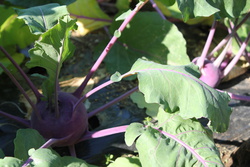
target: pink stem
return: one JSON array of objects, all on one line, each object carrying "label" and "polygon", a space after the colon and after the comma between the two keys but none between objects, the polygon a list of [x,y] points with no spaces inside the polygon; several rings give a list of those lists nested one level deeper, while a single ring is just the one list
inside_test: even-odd
[{"label": "pink stem", "polygon": [[248,43],[250,39],[250,32],[247,37],[243,43],[242,44],[239,51],[238,52],[233,59],[227,66],[224,70],[222,76],[223,77],[224,77],[228,74],[238,61],[246,48]]},{"label": "pink stem", "polygon": [[89,113],[88,114],[88,118],[89,118],[95,115],[101,111],[102,111],[108,108],[114,104],[122,100],[127,97],[134,92],[138,90],[138,87],[136,87],[134,88],[120,96],[111,101],[104,105],[99,108],[98,108],[94,110]]},{"label": "pink stem", "polygon": [[127,125],[122,125],[124,126],[120,126],[106,129],[94,132],[88,132],[77,142],[79,142],[95,138],[98,138],[107,136],[116,134],[125,132],[127,127],[129,126]]},{"label": "pink stem", "polygon": [[225,45],[230,38],[234,36],[236,31],[241,27],[243,23],[245,23],[250,15],[250,12],[249,12],[238,25],[233,28],[231,33],[226,36],[212,51],[208,54],[208,57],[212,57],[215,52],[216,52]]},{"label": "pink stem", "polygon": [[210,30],[208,37],[206,41],[206,43],[203,50],[201,55],[198,59],[197,62],[197,64],[201,70],[202,66],[203,68],[204,63],[208,53],[210,47],[216,30],[217,21],[214,21]]},{"label": "pink stem", "polygon": [[150,4],[151,3],[153,8],[155,9],[162,19],[166,20],[166,18],[157,5],[154,1],[155,0],[150,0]]},{"label": "pink stem", "polygon": [[[89,80],[93,75],[100,65],[101,63],[104,59],[118,38],[119,37],[113,36],[110,41],[107,45],[106,47],[101,54],[93,66],[83,82],[76,90],[73,94],[74,95],[79,98],[81,95]],[[123,22],[120,27],[119,27],[117,31],[121,33],[139,10],[146,4],[148,0],[143,1],[145,2],[139,2],[134,9],[129,15]]]}]

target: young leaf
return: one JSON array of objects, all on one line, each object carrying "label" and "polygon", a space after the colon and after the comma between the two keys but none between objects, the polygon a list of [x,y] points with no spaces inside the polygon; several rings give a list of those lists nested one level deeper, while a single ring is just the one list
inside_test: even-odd
[{"label": "young leaf", "polygon": [[77,22],[79,27],[77,31],[79,34],[80,35],[84,35],[91,31],[98,29],[104,26],[109,25],[112,21],[109,16],[105,13],[103,12],[98,3],[98,1],[94,0],[77,0],[77,1],[71,4],[67,7],[70,14],[72,18],[75,18],[79,21]]},{"label": "young leaf", "polygon": [[126,130],[125,137],[125,141],[128,146],[131,146],[133,144],[137,137],[138,137],[142,134],[144,130],[144,126],[142,124],[138,123],[131,123]]},{"label": "young leaf", "polygon": [[55,154],[53,154],[53,152],[49,149],[41,148],[39,149],[38,149],[32,152],[30,156],[31,156],[32,161],[30,162],[31,166],[42,167],[59,166],[57,167],[62,166],[63,166],[61,161],[60,158],[62,157],[60,157]]},{"label": "young leaf", "polygon": [[35,148],[36,149],[42,146],[45,142],[44,138],[35,130],[33,129],[19,129],[17,132],[16,137],[14,141],[15,148],[14,152],[14,156],[19,159],[24,160],[28,159],[29,157],[28,152],[31,148]]},{"label": "young leaf", "polygon": [[[2,159],[0,159],[0,166],[3,167],[20,167],[22,164],[24,162],[16,158],[12,157],[6,157]],[[4,166],[1,165],[5,164],[4,165]]]},{"label": "young leaf", "polygon": [[221,162],[219,153],[209,133],[199,122],[194,119],[182,119],[179,115],[169,114],[162,110],[158,114],[159,123],[157,128],[148,127],[136,141],[136,147],[138,150],[140,159],[142,166],[149,167],[153,166],[156,167],[164,166],[165,163],[169,166],[223,166],[222,162]]},{"label": "young leaf", "polygon": [[29,26],[31,32],[36,35],[41,34],[47,31],[52,28],[52,27],[58,23],[58,18],[60,18],[63,16],[67,15],[68,13],[66,6],[59,6],[59,4],[53,3],[45,5],[33,7],[26,9],[16,9],[17,14],[19,15],[18,18],[24,19],[25,23]]},{"label": "young leaf", "polygon": [[139,90],[144,94],[146,103],[155,103],[160,104],[161,108],[168,111],[173,112],[177,112],[185,119],[194,117],[199,118],[204,117],[209,119],[212,130],[219,132],[223,132],[227,130],[229,122],[229,118],[231,113],[231,108],[227,105],[230,99],[227,93],[223,93],[216,90],[210,87],[198,79],[199,76],[198,67],[192,64],[184,66],[177,66],[163,65],[152,62],[140,59],[135,62],[129,73],[133,74],[136,73],[139,80]]},{"label": "young leaf", "polygon": [[[162,19],[156,12],[138,12],[137,14],[122,33],[117,43],[115,43],[107,56],[104,61],[107,68],[110,73],[114,73],[116,71],[123,73],[127,72],[136,60],[141,57],[145,57],[151,60],[156,62],[160,62],[166,64],[178,65],[182,65],[186,64],[190,62],[189,58],[186,53],[186,42],[182,35],[178,30],[176,26],[171,23],[167,21]],[[106,44],[106,42],[99,45],[96,49],[95,56],[98,57]],[[117,21],[111,25],[110,29],[111,35],[121,23],[121,21]]]},{"label": "young leaf", "polygon": [[58,24],[48,31],[42,35],[42,40],[38,42],[36,42],[34,48],[30,50],[29,51],[31,58],[30,62],[27,63],[28,68],[37,66],[42,67],[46,69],[49,76],[47,80],[44,82],[43,87],[43,91],[44,95],[48,98],[52,96],[52,95],[55,91],[56,87],[56,85],[58,82],[58,77],[63,61],[73,55],[75,47],[74,46],[69,39],[70,31],[71,30],[76,28],[75,20],[73,20],[68,16],[64,16],[63,18],[59,20]]},{"label": "young leaf", "polygon": [[87,164],[84,160],[76,158],[77,157],[67,156],[63,156],[65,157],[61,157],[61,161],[64,167],[98,167],[94,165]]}]

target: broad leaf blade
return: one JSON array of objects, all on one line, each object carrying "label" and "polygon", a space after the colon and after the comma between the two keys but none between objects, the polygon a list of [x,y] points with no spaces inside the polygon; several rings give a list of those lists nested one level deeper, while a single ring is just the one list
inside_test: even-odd
[{"label": "broad leaf blade", "polygon": [[[108,54],[104,61],[107,68],[110,73],[113,73],[117,71],[121,73],[125,73],[130,69],[132,65],[138,58],[145,57],[151,60],[156,62],[160,62],[165,64],[180,65],[186,64],[190,62],[189,58],[186,52],[186,42],[182,35],[178,30],[176,26],[169,22],[161,18],[158,13],[154,12],[138,12],[137,14],[122,33],[118,40],[111,49]],[[120,25],[121,21],[112,23],[110,30],[112,35]],[[95,49],[99,51],[94,53],[97,58],[103,49],[106,45],[106,43],[102,43]]]},{"label": "broad leaf blade", "polygon": [[140,162],[139,157],[118,157],[116,160],[109,165],[107,166],[110,167],[141,167],[141,163]]},{"label": "broad leaf blade", "polygon": [[34,48],[30,50],[29,51],[31,58],[30,62],[26,63],[29,68],[38,66],[46,69],[49,76],[49,77],[43,85],[43,93],[44,93],[46,97],[51,97],[53,93],[54,93],[56,88],[56,84],[58,83],[58,78],[63,61],[73,55],[75,48],[74,46],[69,39],[70,31],[71,30],[76,28],[75,20],[71,20],[69,16],[65,16],[61,19],[60,19],[58,24],[48,31],[42,35],[42,40],[36,43]]},{"label": "broad leaf blade", "polygon": [[48,4],[46,5],[33,7],[26,9],[16,9],[17,12],[19,16],[17,17],[23,19],[24,19],[25,23],[29,26],[30,30],[33,34],[41,34],[52,28],[52,27],[58,23],[58,18],[59,18],[68,14],[68,12],[66,6],[59,6],[59,4],[53,3],[52,4]]},{"label": "broad leaf blade", "polygon": [[103,12],[98,3],[98,1],[94,0],[77,0],[77,1],[71,4],[67,7],[69,12],[70,12],[72,18],[77,18],[78,21],[77,22],[79,27],[77,31],[79,35],[84,35],[91,31],[98,29],[105,26],[110,25],[112,21],[109,16],[105,13]]},{"label": "broad leaf blade", "polygon": [[14,141],[15,147],[14,154],[16,158],[23,160],[27,160],[29,157],[28,152],[31,148],[35,148],[36,149],[42,146],[45,142],[44,138],[35,130],[33,129],[19,129],[17,132],[17,133],[16,137]]},{"label": "broad leaf blade", "polygon": [[137,139],[136,143],[136,147],[138,150],[140,159],[142,166],[149,167],[153,166],[156,167],[165,166],[166,163],[169,166],[223,166],[222,162],[221,162],[219,153],[209,133],[199,122],[194,119],[184,119],[177,115],[169,114],[162,110],[158,116],[159,119],[158,128],[147,127],[143,134]]},{"label": "broad leaf blade", "polygon": [[0,159],[0,165],[1,167],[3,163],[4,165],[4,167],[6,166],[7,167],[18,167],[22,166],[23,163],[24,162],[16,158],[12,157],[4,157],[6,158]]},{"label": "broad leaf blade", "polygon": [[210,87],[198,79],[199,76],[198,67],[192,64],[185,66],[177,66],[163,65],[152,62],[139,59],[133,66],[129,73],[137,73],[139,81],[139,90],[144,94],[146,103],[155,103],[160,104],[161,108],[168,111],[173,112],[179,112],[180,116],[186,119],[195,117],[196,118],[200,118],[204,117],[209,119],[212,130],[219,132],[223,132],[227,130],[229,122],[229,118],[231,113],[231,108],[227,105],[230,100],[229,96],[225,93],[220,92]]}]

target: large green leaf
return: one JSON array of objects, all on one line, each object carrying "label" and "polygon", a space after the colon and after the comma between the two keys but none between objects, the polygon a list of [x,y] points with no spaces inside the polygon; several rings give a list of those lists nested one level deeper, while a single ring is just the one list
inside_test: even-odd
[{"label": "large green leaf", "polygon": [[43,93],[44,93],[46,97],[51,97],[53,93],[54,93],[56,88],[56,84],[58,83],[58,78],[63,61],[73,55],[75,48],[74,46],[69,39],[70,31],[71,30],[76,28],[75,20],[73,20],[68,16],[64,16],[63,18],[59,20],[58,24],[48,31],[42,35],[42,40],[38,42],[36,42],[34,48],[30,50],[29,51],[31,58],[31,59],[27,64],[28,67],[34,67],[38,66],[46,69],[49,76],[49,78],[44,82],[43,87]]},{"label": "large green leaf", "polygon": [[28,159],[29,158],[28,151],[32,148],[37,149],[42,146],[45,142],[44,138],[35,130],[33,129],[19,129],[17,132],[16,137],[14,141],[15,148],[14,152],[14,156],[19,159],[24,160]]},{"label": "large green leaf", "polygon": [[229,118],[231,113],[231,108],[227,105],[230,99],[227,93],[223,93],[216,90],[210,87],[198,79],[199,75],[198,67],[192,64],[184,66],[177,66],[163,65],[148,61],[140,59],[135,62],[135,63],[128,74],[137,74],[139,81],[139,90],[144,94],[146,103],[155,103],[160,104],[161,108],[169,112],[178,112],[180,116],[186,119],[195,117],[196,118],[200,118],[204,117],[209,119],[212,130],[219,132],[223,132],[227,130],[229,122]]},{"label": "large green leaf", "polygon": [[[156,62],[160,62],[166,64],[175,64],[181,65],[189,63],[190,61],[186,53],[186,42],[182,35],[178,30],[176,26],[171,23],[167,21],[162,19],[156,12],[139,12],[133,19],[122,33],[117,42],[111,49],[105,59],[106,66],[110,73],[114,73],[116,71],[123,73],[128,71],[136,60],[141,57],[145,57]],[[112,23],[110,30],[113,33],[118,28],[122,21]],[[102,44],[102,46],[99,46],[95,54],[96,58],[104,48],[105,44]]]},{"label": "large green leaf", "polygon": [[109,16],[105,13],[103,12],[98,3],[98,1],[94,0],[77,0],[77,1],[71,4],[67,7],[69,12],[70,12],[72,18],[77,18],[78,22],[77,22],[79,27],[77,31],[79,35],[84,35],[89,32],[100,28],[107,25],[110,25],[112,21]]},{"label": "large green leaf", "polygon": [[[143,132],[138,138],[133,138],[136,142],[136,147],[138,151],[141,163],[143,167],[147,167],[180,166],[219,166],[223,166],[222,162],[221,162],[219,153],[215,145],[211,136],[211,132],[205,129],[197,120],[193,119],[184,119],[177,114],[170,114],[160,109],[158,116],[158,123],[155,128],[149,126],[145,128]],[[125,141],[130,140],[128,133],[134,133],[133,131],[140,131],[143,129],[139,126],[139,130],[135,128],[128,128],[125,134]],[[129,125],[133,127],[133,124]]]},{"label": "large green leaf", "polygon": [[205,0],[187,0],[189,1],[183,0],[177,0],[180,11],[181,10],[184,20],[185,21],[189,20],[188,19],[202,16],[205,17],[210,16],[214,14],[218,14],[218,16],[223,17],[227,17],[236,18],[248,12],[250,8],[250,1],[248,0],[234,0],[230,1],[226,0],[209,0],[203,1]]},{"label": "large green leaf", "polygon": [[52,28],[52,27],[58,23],[58,19],[68,14],[68,12],[66,6],[59,6],[59,4],[53,3],[52,4],[48,4],[46,5],[33,7],[26,9],[16,9],[17,12],[19,16],[17,17],[23,19],[24,19],[25,23],[29,26],[30,30],[33,34],[41,34]]}]

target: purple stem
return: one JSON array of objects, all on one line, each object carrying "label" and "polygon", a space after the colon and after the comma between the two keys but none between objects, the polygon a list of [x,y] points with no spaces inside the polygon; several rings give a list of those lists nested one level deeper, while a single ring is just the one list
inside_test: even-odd
[{"label": "purple stem", "polygon": [[111,19],[107,19],[95,18],[85,16],[73,14],[71,12],[70,15],[75,17],[78,18],[86,19],[91,20],[105,22],[112,23],[112,20]]},{"label": "purple stem", "polygon": [[68,146],[70,153],[71,156],[76,157],[76,154],[75,145],[71,145],[69,146]]},{"label": "purple stem", "polygon": [[1,63],[0,62],[0,66],[9,77],[19,90],[24,96],[31,106],[32,108],[36,113],[39,119],[41,119],[40,115],[37,110],[35,105],[31,100],[27,94],[24,89],[15,78],[7,68]]},{"label": "purple stem", "polygon": [[206,41],[206,43],[204,47],[201,55],[198,59],[197,62],[197,64],[201,70],[202,66],[203,68],[204,63],[208,53],[210,47],[215,33],[217,24],[217,21],[214,21],[210,30],[208,37]]},{"label": "purple stem", "polygon": [[5,49],[1,46],[0,45],[0,49],[6,56],[17,69],[25,80],[31,89],[34,93],[37,99],[37,101],[40,100],[40,99],[42,96],[34,85],[28,77],[21,68],[13,59]]},{"label": "purple stem", "polygon": [[223,77],[224,77],[228,74],[238,61],[246,48],[248,43],[250,39],[250,32],[245,40],[242,44],[239,51],[238,52],[232,60],[227,66],[224,70],[222,76]]},{"label": "purple stem", "polygon": [[228,49],[231,45],[232,39],[232,37],[228,42],[226,46],[221,53],[216,59],[213,63],[215,67],[219,68],[224,59],[227,54]]},{"label": "purple stem", "polygon": [[[118,38],[119,37],[113,36],[110,41],[107,45],[106,47],[101,54],[93,66],[83,82],[76,90],[73,94],[75,96],[79,98],[81,97],[81,95],[89,80],[93,75],[100,65],[101,63],[104,59]],[[129,15],[123,22],[120,27],[119,27],[117,31],[121,32],[120,33],[125,29],[127,25],[132,19],[139,10],[146,4],[148,0],[143,1],[145,2],[139,2],[134,9]]]},{"label": "purple stem", "polygon": [[155,0],[149,0],[152,5],[152,6],[158,13],[162,19],[166,20],[166,18],[157,5],[154,1]]},{"label": "purple stem", "polygon": [[108,108],[114,104],[122,100],[127,97],[134,92],[138,90],[138,87],[136,87],[132,89],[120,96],[111,101],[104,105],[96,109],[89,113],[88,114],[88,118],[89,118],[95,115],[101,111],[102,111]]},{"label": "purple stem", "polygon": [[96,92],[109,85],[113,83],[113,81],[108,81],[104,83],[91,90],[78,100],[77,102],[73,107],[73,111],[75,111],[79,105],[81,103],[85,100],[90,96]]},{"label": "purple stem", "polygon": [[0,110],[0,115],[9,119],[13,120],[18,123],[23,125],[29,128],[31,128],[30,121],[26,120],[21,118],[7,113]]},{"label": "purple stem", "polygon": [[250,96],[241,95],[237,95],[232,93],[227,92],[231,98],[232,99],[237,100],[246,101],[250,102]]},{"label": "purple stem", "polygon": [[129,126],[127,125],[122,125],[124,126],[120,126],[106,129],[94,132],[88,132],[77,142],[79,142],[95,138],[105,137],[106,136],[115,134],[120,133],[121,133],[125,132],[127,127]]},{"label": "purple stem", "polygon": [[215,52],[216,52],[226,44],[229,39],[235,35],[236,31],[240,28],[243,23],[245,23],[250,15],[250,12],[248,13],[247,14],[238,25],[233,28],[231,33],[226,36],[212,51],[208,54],[208,57],[212,57]]},{"label": "purple stem", "polygon": [[[236,41],[239,46],[243,45],[242,44],[242,41],[236,31],[235,35]],[[249,63],[250,63],[250,60],[248,56],[248,52],[245,48],[245,52],[244,50],[245,53],[244,56]],[[233,23],[229,20],[229,25],[230,25],[229,29],[231,32],[234,26]]]}]

